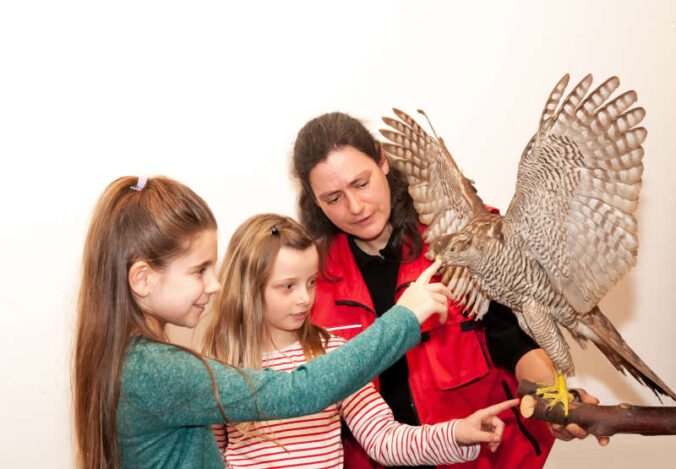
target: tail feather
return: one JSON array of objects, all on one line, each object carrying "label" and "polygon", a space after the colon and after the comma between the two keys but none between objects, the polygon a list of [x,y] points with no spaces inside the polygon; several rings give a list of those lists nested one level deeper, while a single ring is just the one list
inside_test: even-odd
[{"label": "tail feather", "polygon": [[598,307],[594,308],[580,318],[580,322],[574,333],[579,334],[592,341],[616,368],[623,373],[627,372],[640,382],[649,388],[660,398],[659,393],[668,396],[676,401],[676,395],[641,359],[627,344],[607,317],[602,313]]}]

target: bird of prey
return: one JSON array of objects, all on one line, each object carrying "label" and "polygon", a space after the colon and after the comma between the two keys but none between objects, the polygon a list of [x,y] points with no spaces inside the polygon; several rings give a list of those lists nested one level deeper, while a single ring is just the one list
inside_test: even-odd
[{"label": "bird of prey", "polygon": [[393,109],[398,119],[383,117],[390,129],[380,131],[388,141],[382,145],[391,163],[405,174],[420,221],[427,226],[422,238],[429,244],[429,257],[442,258],[445,281],[468,313],[481,317],[486,311],[490,299],[512,308],[520,326],[550,357],[556,369],[556,385],[542,390],[541,394],[563,404],[565,412],[572,397],[567,393],[563,376],[574,374],[574,365],[560,327],[564,327],[582,344],[590,339],[619,371],[628,373],[657,393],[666,394],[676,401],[676,395],[632,350],[597,305],[604,295],[636,261],[638,245],[636,220],[633,215],[637,205],[642,175],[643,142],[647,134],[646,128],[637,127],[645,115],[644,108],[636,107],[637,93],[628,91],[607,102],[619,85],[618,77],[611,77],[587,95],[593,76],[588,75],[560,102],[569,79],[568,73],[555,86],[546,103],[537,131],[527,144],[520,159],[515,194],[504,216],[489,212],[476,192],[471,181],[465,178],[436,132],[430,135],[406,113]]}]

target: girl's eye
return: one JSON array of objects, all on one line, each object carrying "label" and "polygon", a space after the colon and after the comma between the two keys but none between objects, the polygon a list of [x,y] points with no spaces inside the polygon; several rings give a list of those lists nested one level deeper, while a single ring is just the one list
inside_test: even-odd
[{"label": "girl's eye", "polygon": [[310,281],[309,279],[308,286],[314,287],[312,286],[315,286],[316,280],[317,279],[311,279]]},{"label": "girl's eye", "polygon": [[206,267],[201,267],[197,272],[197,274],[201,276],[202,275],[206,272]]},{"label": "girl's eye", "polygon": [[282,285],[282,289],[287,290],[291,290],[293,288],[293,284],[289,283],[290,284],[286,284]]},{"label": "girl's eye", "polygon": [[339,199],[339,196],[336,196],[331,198],[326,201],[327,204],[330,205],[337,203]]},{"label": "girl's eye", "polygon": [[358,184],[358,187],[362,188],[367,186],[369,182],[369,180],[365,180],[367,181],[364,181]]}]

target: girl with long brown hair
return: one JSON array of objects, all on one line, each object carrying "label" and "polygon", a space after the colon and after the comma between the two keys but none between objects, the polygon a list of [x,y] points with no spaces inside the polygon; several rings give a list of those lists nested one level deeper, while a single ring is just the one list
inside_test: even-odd
[{"label": "girl with long brown hair", "polygon": [[319,358],[295,373],[276,373],[269,370],[242,370],[208,359],[193,351],[169,343],[163,328],[167,323],[194,328],[211,297],[221,288],[215,273],[217,251],[216,220],[206,203],[188,187],[165,177],[146,178],[122,177],[112,182],[101,195],[94,211],[84,247],[82,284],[79,298],[74,370],[74,419],[79,468],[223,467],[209,424],[290,417],[319,411],[362,386],[419,340],[419,324],[435,312],[445,313],[446,291],[428,283],[434,268],[423,275],[410,296],[352,346]]},{"label": "girl with long brown hair", "polygon": [[[319,274],[319,257],[317,247],[307,231],[292,219],[274,214],[265,214],[252,217],[243,223],[231,238],[219,276],[223,289],[216,297],[213,318],[205,336],[205,353],[232,364],[252,368],[271,368],[278,371],[291,371],[344,344],[344,340],[313,324],[309,314],[314,302],[315,282]],[[479,452],[478,442],[488,442],[494,451],[499,444],[504,424],[495,415],[516,404],[519,400],[512,400],[476,412],[470,417],[448,421],[436,425],[410,426],[396,422],[389,407],[375,389],[372,382],[357,392],[316,414],[279,421],[214,426],[214,433],[228,468],[253,467],[277,468],[301,466],[326,469],[343,467],[343,450],[341,442],[341,420],[345,422],[372,458],[385,465],[450,464],[475,459]]]}]

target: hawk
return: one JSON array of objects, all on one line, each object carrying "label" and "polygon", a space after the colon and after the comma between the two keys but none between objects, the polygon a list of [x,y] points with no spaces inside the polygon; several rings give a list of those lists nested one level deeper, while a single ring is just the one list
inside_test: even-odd
[{"label": "hawk", "polygon": [[556,369],[556,385],[541,392],[567,407],[570,396],[565,389],[564,375],[574,375],[574,367],[567,343],[560,329],[564,326],[581,345],[590,339],[620,372],[627,372],[656,393],[666,394],[676,401],[676,395],[633,351],[597,305],[602,297],[635,263],[638,249],[637,222],[633,215],[638,203],[643,168],[642,161],[646,129],[638,126],[645,114],[644,108],[636,107],[637,93],[628,91],[606,102],[619,85],[618,77],[608,79],[587,95],[592,82],[591,74],[580,81],[559,105],[569,80],[567,73],[555,86],[547,101],[536,132],[521,155],[515,193],[505,216],[492,213],[486,208],[469,179],[465,178],[440,137],[430,135],[406,113],[393,109],[398,119],[383,117],[390,129],[380,131],[388,141],[382,145],[391,163],[405,174],[420,221],[427,226],[422,238],[429,244],[429,257],[443,260],[443,280],[469,313],[481,318],[488,308],[489,300],[496,300],[512,309],[520,326],[550,357]]}]

